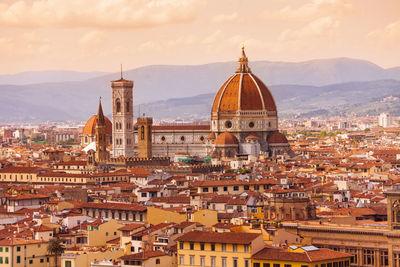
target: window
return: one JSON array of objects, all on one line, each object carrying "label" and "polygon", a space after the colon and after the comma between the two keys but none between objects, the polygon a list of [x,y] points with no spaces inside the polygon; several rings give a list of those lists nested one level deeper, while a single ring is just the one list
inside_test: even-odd
[{"label": "window", "polygon": [[238,267],[238,259],[237,258],[233,258],[233,267]]},{"label": "window", "polygon": [[222,267],[226,267],[227,265],[227,258],[226,257],[222,257],[221,265]]},{"label": "window", "polygon": [[184,243],[183,242],[179,242],[179,245],[180,249],[183,249],[183,245]]},{"label": "window", "polygon": [[200,266],[205,266],[205,256],[200,256]]},{"label": "window", "polygon": [[221,247],[221,251],[225,252],[226,250],[226,244],[222,244]]},{"label": "window", "polygon": [[[33,260],[31,260],[33,259],[29,260],[29,264],[33,264]],[[67,266],[70,267],[72,266]]]},{"label": "window", "polygon": [[9,258],[7,257],[5,257],[5,264],[8,264],[9,262]]},{"label": "window", "polygon": [[179,263],[180,265],[184,265],[184,256],[183,255],[179,255]]},{"label": "window", "polygon": [[72,263],[71,265],[71,261],[65,261],[65,267],[71,267]]},{"label": "window", "polygon": [[200,244],[200,249],[203,250],[204,250],[205,246],[205,244],[203,243]]},{"label": "window", "polygon": [[248,245],[244,245],[244,252],[247,253],[249,252],[249,246]]},{"label": "window", "polygon": [[141,126],[141,132],[140,130],[141,134],[141,140],[144,140],[144,126]]},{"label": "window", "polygon": [[232,122],[230,121],[226,121],[225,124],[226,129],[227,128],[231,128],[232,126]]},{"label": "window", "polygon": [[0,252],[3,252],[3,247],[0,247]]},{"label": "window", "polygon": [[244,190],[249,190],[249,185],[244,185]]},{"label": "window", "polygon": [[211,266],[214,267],[216,266],[216,257],[215,256],[211,256]]},{"label": "window", "polygon": [[116,102],[116,112],[121,112],[121,104],[119,99],[117,99]]},{"label": "window", "polygon": [[180,138],[181,141],[184,141],[185,139],[184,135],[183,137],[182,135]]},{"label": "window", "polygon": [[194,255],[190,255],[190,265],[194,265]]},{"label": "window", "polygon": [[233,189],[235,191],[239,191],[239,186],[234,186]]},{"label": "window", "polygon": [[224,186],[223,189],[224,192],[228,191],[228,187],[226,186]]},{"label": "window", "polygon": [[292,265],[290,264],[284,264],[284,267],[292,267]]},{"label": "window", "polygon": [[374,265],[374,259],[375,261],[374,254],[374,250],[370,249],[363,249],[364,258],[363,265],[365,266],[370,265]]},{"label": "window", "polygon": [[274,267],[280,267],[280,264],[278,264],[274,263],[273,266]]},{"label": "window", "polygon": [[44,259],[40,259],[40,263],[43,263],[44,261]]},{"label": "window", "polygon": [[249,125],[250,128],[253,128],[254,126],[254,122],[250,122]]},{"label": "window", "polygon": [[3,257],[0,257],[0,264],[3,264]]},{"label": "window", "polygon": [[20,252],[21,251],[21,247],[17,247],[17,252]]},{"label": "window", "polygon": [[194,243],[190,243],[190,250],[194,250]]},{"label": "window", "polygon": [[213,192],[218,192],[218,187],[213,187]]},{"label": "window", "polygon": [[245,266],[243,267],[249,267],[249,259],[245,259],[244,263],[245,261]]},{"label": "window", "polygon": [[253,267],[260,267],[260,263],[253,263]]},{"label": "window", "polygon": [[206,187],[204,188],[203,189],[203,193],[207,193],[208,192],[208,188]]},{"label": "window", "polygon": [[215,251],[215,244],[211,244],[211,251]]},{"label": "window", "polygon": [[160,264],[160,259],[156,259],[156,264]]},{"label": "window", "polygon": [[232,246],[233,252],[237,252],[237,244],[233,244]]},{"label": "window", "polygon": [[21,261],[21,256],[17,256],[16,261],[18,263],[22,262]]},{"label": "window", "polygon": [[126,112],[130,112],[130,103],[128,100],[126,103]]},{"label": "window", "polygon": [[147,197],[147,193],[146,192],[142,192],[141,195],[141,197]]}]

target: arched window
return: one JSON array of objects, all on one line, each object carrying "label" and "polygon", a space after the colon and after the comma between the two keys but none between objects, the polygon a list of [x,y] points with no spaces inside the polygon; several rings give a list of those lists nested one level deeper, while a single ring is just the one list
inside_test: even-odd
[{"label": "arched window", "polygon": [[141,140],[144,140],[144,126],[141,126]]},{"label": "arched window", "polygon": [[116,99],[116,112],[121,112],[121,104],[119,99]]},{"label": "arched window", "polygon": [[126,103],[126,112],[130,112],[130,105],[129,107],[130,102],[128,100]]}]

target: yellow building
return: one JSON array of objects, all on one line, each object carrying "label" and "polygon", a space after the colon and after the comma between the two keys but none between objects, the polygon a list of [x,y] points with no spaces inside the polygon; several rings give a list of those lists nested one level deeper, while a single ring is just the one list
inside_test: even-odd
[{"label": "yellow building", "polygon": [[218,217],[217,219],[218,213],[214,210],[210,210],[202,209],[192,212],[181,212],[173,210],[163,209],[148,206],[147,209],[147,222],[154,225],[166,222],[170,222],[179,223],[186,221],[195,222],[199,223],[208,227],[210,227],[218,222]]},{"label": "yellow building", "polygon": [[266,247],[252,256],[252,266],[255,267],[335,267],[349,267],[351,255],[346,253],[334,251],[329,249],[322,248],[320,249],[313,246],[299,247],[295,246],[291,246],[287,249],[271,247]]},{"label": "yellow building", "polygon": [[117,238],[120,237],[120,232],[118,229],[122,227],[123,225],[118,223],[116,220],[112,219],[108,221],[103,223],[98,223],[97,221],[91,224],[88,224],[88,230],[87,234],[88,246],[105,246],[107,241],[109,241]]},{"label": "yellow building", "polygon": [[108,248],[106,249],[102,248],[97,250],[90,249],[86,249],[70,251],[65,251],[61,256],[61,267],[87,267],[91,266],[91,262],[95,262],[100,261],[105,259],[112,260],[116,260],[125,254],[125,250],[121,248]]},{"label": "yellow building", "polygon": [[136,267],[140,266],[145,267],[151,267],[155,266],[160,267],[169,267],[174,266],[173,261],[173,257],[161,251],[145,251],[147,252],[142,252],[124,256],[120,258],[122,267]]},{"label": "yellow building", "polygon": [[251,259],[251,255],[259,251],[264,247],[263,238],[261,234],[247,233],[242,233],[226,232],[222,233],[199,231],[193,231],[183,235],[177,239],[178,261],[178,267],[189,266],[220,266],[224,267],[228,266],[239,267],[237,266],[250,267]]},{"label": "yellow building", "polygon": [[54,266],[54,256],[48,254],[47,249],[48,242],[41,240],[28,240],[21,238],[12,238],[0,240],[0,266],[6,266],[21,267],[25,266],[34,267],[47,267]]}]

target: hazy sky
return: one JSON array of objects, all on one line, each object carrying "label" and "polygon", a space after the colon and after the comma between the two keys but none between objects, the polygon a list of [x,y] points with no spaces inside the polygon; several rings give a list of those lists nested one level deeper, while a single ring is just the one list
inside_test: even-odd
[{"label": "hazy sky", "polygon": [[209,0],[26,0],[0,0],[0,74],[6,74],[24,71],[58,69],[85,71],[118,71],[120,63],[127,69],[154,64],[198,64],[211,62],[236,60],[240,53],[240,47],[244,42],[249,60],[300,61],[318,58],[347,57],[366,59],[384,67],[400,66],[400,0]]}]

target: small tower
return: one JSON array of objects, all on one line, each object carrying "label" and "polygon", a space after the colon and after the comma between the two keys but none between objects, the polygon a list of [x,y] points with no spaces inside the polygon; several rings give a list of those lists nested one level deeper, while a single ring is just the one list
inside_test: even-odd
[{"label": "small tower", "polygon": [[105,162],[108,158],[107,146],[106,131],[106,124],[105,119],[102,108],[101,101],[100,99],[99,101],[98,112],[97,111],[96,124],[95,132],[96,144],[96,155],[95,153],[96,162]]},{"label": "small tower", "polygon": [[141,158],[151,158],[152,156],[152,125],[153,121],[151,117],[146,117],[140,118],[141,117],[137,118],[138,134],[138,157]]},{"label": "small tower", "polygon": [[134,154],[133,129],[133,81],[123,79],[121,69],[121,79],[111,82],[112,94],[112,133],[113,155],[115,157],[123,156],[128,157],[133,157]]}]

